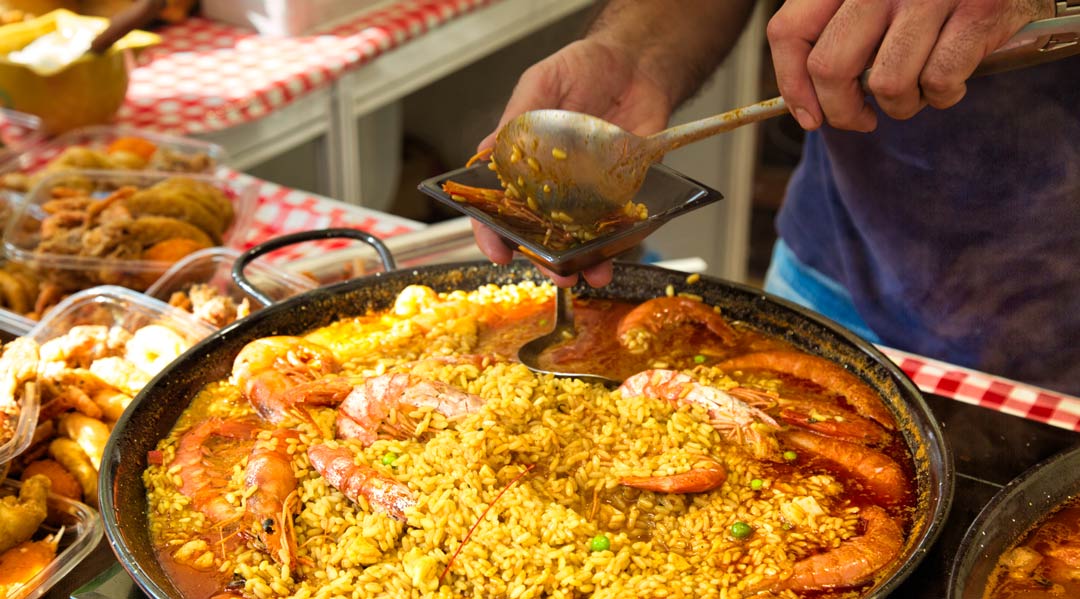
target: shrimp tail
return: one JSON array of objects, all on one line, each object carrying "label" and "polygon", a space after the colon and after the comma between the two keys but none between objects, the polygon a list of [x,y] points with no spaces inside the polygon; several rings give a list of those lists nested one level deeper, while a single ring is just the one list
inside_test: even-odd
[{"label": "shrimp tail", "polygon": [[727,471],[723,466],[710,458],[702,460],[687,472],[672,475],[643,477],[635,476],[624,477],[619,480],[620,484],[629,487],[662,493],[701,493],[713,490],[721,486],[727,477]]}]

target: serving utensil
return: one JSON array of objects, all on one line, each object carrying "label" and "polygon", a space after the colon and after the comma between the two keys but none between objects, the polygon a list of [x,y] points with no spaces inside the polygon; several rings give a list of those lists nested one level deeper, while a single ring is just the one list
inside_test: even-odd
[{"label": "serving utensil", "polygon": [[540,357],[545,350],[572,339],[576,334],[573,316],[572,295],[568,289],[557,286],[555,303],[556,311],[555,327],[548,333],[528,342],[520,347],[517,355],[519,361],[533,372],[561,377],[579,378],[587,382],[592,382],[615,386],[619,385],[621,381],[597,374],[548,369],[543,366]]},{"label": "serving utensil", "polygon": [[[528,232],[519,230],[498,216],[453,199],[442,187],[448,181],[479,187],[494,187],[499,184],[493,172],[482,163],[426,180],[418,187],[422,192],[488,226],[534,262],[560,274],[569,275],[614,257],[638,244],[646,237],[670,219],[721,199],[721,194],[660,164],[652,165],[640,192],[640,201],[647,206],[649,216],[644,220],[576,246],[560,250],[550,248]],[[598,374],[545,369],[539,358],[545,349],[567,340],[575,334],[572,312],[572,300],[568,291],[559,288],[556,295],[556,324],[551,332],[525,344],[518,352],[519,361],[535,372],[564,377],[573,377],[616,385],[621,382]]]},{"label": "serving utensil", "polygon": [[[786,113],[786,103],[781,96],[699,120],[675,126],[645,137],[638,136],[596,116],[564,110],[537,110],[524,113],[507,122],[497,135],[493,155],[496,170],[508,193],[528,202],[543,214],[556,221],[593,222],[624,208],[637,194],[651,165],[661,160],[667,152],[711,136]],[[1080,6],[1069,7],[1066,2],[1057,2],[1057,17],[1032,22],[1021,29],[1000,48],[984,58],[972,77],[1044,63],[1080,52]],[[865,91],[870,72],[869,68],[860,79]]]}]

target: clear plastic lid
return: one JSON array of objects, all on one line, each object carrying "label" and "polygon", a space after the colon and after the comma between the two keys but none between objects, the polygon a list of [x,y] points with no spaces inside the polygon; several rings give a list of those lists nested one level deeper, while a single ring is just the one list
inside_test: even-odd
[{"label": "clear plastic lid", "polygon": [[44,138],[40,119],[36,116],[7,109],[0,108],[0,166],[6,165],[10,161],[14,159],[21,153],[39,144]]},{"label": "clear plastic lid", "polygon": [[[94,550],[103,537],[103,527],[99,513],[83,503],[50,493],[47,499],[47,503],[50,514],[59,520],[63,530],[58,542],[57,553],[48,565],[19,588],[11,591],[6,595],[6,599],[34,599],[45,594]],[[0,485],[0,496],[18,495],[22,483],[8,479]],[[59,532],[59,527],[47,522],[40,527],[33,539],[38,540]]]},{"label": "clear plastic lid", "polygon": [[98,286],[78,292],[64,299],[26,334],[40,344],[68,333],[73,327],[81,325],[100,325],[119,327],[133,333],[138,329],[149,324],[161,324],[167,326],[187,340],[189,347],[214,332],[213,328],[190,314],[144,294],[116,286]]},{"label": "clear plastic lid", "polygon": [[18,415],[10,438],[0,445],[0,476],[6,475],[10,462],[24,451],[31,445],[37,424],[40,405],[38,393],[24,393],[19,403]]},{"label": "clear plastic lid", "polygon": [[18,337],[26,334],[36,324],[33,320],[7,310],[0,309],[0,331],[7,334],[10,337]]},{"label": "clear plastic lid", "polygon": [[[186,293],[190,301],[195,301],[190,292],[194,286],[203,286],[211,292],[238,304],[247,299],[253,311],[263,307],[262,302],[243,291],[234,281],[231,274],[234,262],[242,253],[235,248],[215,247],[198,251],[189,255],[177,262],[145,291],[148,296],[167,302],[177,293]],[[312,279],[279,269],[261,260],[257,260],[244,269],[247,275],[255,285],[275,301],[280,301],[297,294],[317,288],[318,284]],[[197,315],[216,326],[226,324],[208,308],[204,310],[192,305]]]},{"label": "clear plastic lid", "polygon": [[45,143],[29,148],[25,147],[11,168],[29,173],[42,168],[68,148],[79,147],[105,152],[113,143],[122,138],[136,138],[145,140],[164,151],[161,156],[156,156],[148,165],[129,170],[160,170],[168,172],[195,172],[205,174],[213,174],[219,166],[227,165],[229,158],[225,149],[219,145],[186,137],[176,136],[124,126],[96,125],[72,130],[62,134]]},{"label": "clear plastic lid", "polygon": [[[88,189],[93,202],[102,202],[91,210],[101,210],[96,218],[99,223],[107,220],[104,200],[115,190],[127,186],[142,190],[167,180],[193,180],[196,184],[162,191],[151,200],[163,206],[143,208],[146,215],[169,215],[189,223],[204,223],[199,228],[205,232],[218,224],[219,213],[207,212],[205,207],[210,195],[194,190],[200,184],[208,184],[221,192],[230,202],[234,214],[231,222],[217,240],[209,235],[202,242],[225,246],[242,246],[257,203],[257,187],[241,178],[228,178],[202,175],[139,171],[72,170],[53,174],[42,180],[25,200],[16,206],[3,232],[3,251],[8,259],[33,267],[41,277],[67,291],[74,291],[100,284],[120,285],[139,290],[146,289],[185,253],[172,260],[130,259],[79,255],[86,247],[83,243],[89,233],[83,233],[76,244],[66,244],[64,234],[70,225],[53,228],[52,224],[62,220],[62,214],[47,222],[50,216],[46,206],[67,188]],[[104,248],[103,252],[118,255],[162,241],[175,239],[190,240],[190,232],[175,231],[175,221],[164,225],[162,220],[142,221],[136,216],[136,223],[143,222],[146,226],[101,227],[94,241]],[[170,212],[182,204],[198,211],[201,222],[191,215]]]}]

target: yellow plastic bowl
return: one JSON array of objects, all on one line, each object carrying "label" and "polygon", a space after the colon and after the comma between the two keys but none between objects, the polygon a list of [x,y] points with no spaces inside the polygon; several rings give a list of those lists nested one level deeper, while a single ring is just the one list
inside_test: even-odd
[{"label": "yellow plastic bowl", "polygon": [[0,27],[0,105],[39,116],[45,132],[53,134],[88,125],[105,123],[111,120],[123,103],[128,87],[128,69],[136,50],[157,43],[161,38],[149,32],[137,31],[130,33],[101,55],[87,54],[57,72],[15,63],[6,58],[9,53],[25,46],[38,37],[55,30],[68,19],[84,20],[102,25],[103,19],[82,16],[62,10],[57,10],[31,21]]}]

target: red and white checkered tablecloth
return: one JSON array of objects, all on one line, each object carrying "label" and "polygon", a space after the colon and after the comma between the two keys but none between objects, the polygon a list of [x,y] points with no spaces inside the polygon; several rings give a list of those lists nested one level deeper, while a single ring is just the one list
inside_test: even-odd
[{"label": "red and white checkered tablecloth", "polygon": [[405,0],[367,12],[353,20],[318,35],[285,38],[261,36],[251,30],[197,17],[159,31],[164,42],[143,52],[139,66],[132,71],[126,102],[116,117],[119,123],[147,129],[180,134],[214,131],[255,120],[330,82],[381,54],[455,18],[499,0]]},{"label": "red and white checkered tablecloth", "polygon": [[1080,431],[1080,398],[1075,397],[1008,379],[934,360],[887,347],[879,346],[882,352],[899,366],[922,391],[1071,430]]},{"label": "red and white checkered tablecloth", "polygon": [[[424,224],[413,220],[341,202],[308,192],[289,188],[234,171],[224,170],[218,174],[241,184],[258,186],[257,205],[242,248],[246,249],[274,237],[296,232],[339,227],[347,227],[361,230],[383,239],[425,228]],[[267,260],[283,264],[313,255],[346,248],[357,242],[347,239],[310,242],[278,250],[267,256]]]}]

